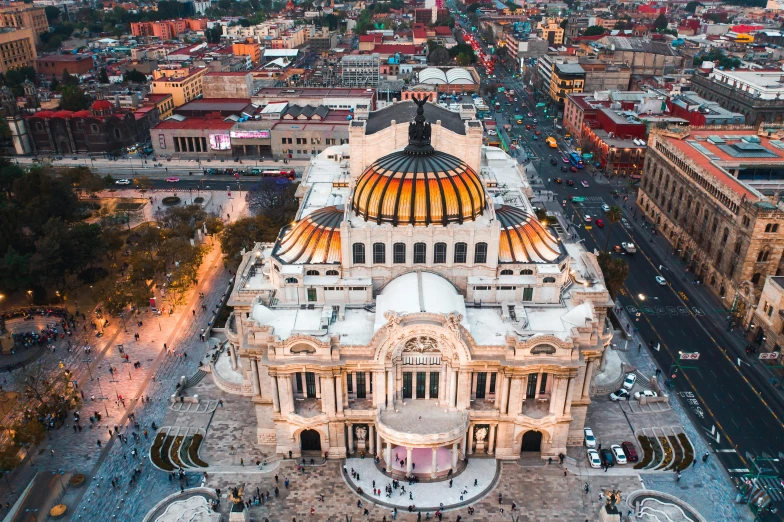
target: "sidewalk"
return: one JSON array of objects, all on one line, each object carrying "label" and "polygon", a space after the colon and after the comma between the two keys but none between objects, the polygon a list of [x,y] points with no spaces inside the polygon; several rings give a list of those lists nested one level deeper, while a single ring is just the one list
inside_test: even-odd
[{"label": "sidewalk", "polygon": [[[741,327],[730,333],[727,328],[727,317],[729,313],[727,304],[719,298],[704,286],[692,284],[689,294],[704,310],[722,344],[730,349],[729,354],[742,360],[752,369],[767,391],[782,409],[784,406],[784,389],[771,386],[771,378],[781,378],[755,357],[748,357],[745,352],[745,348],[750,342],[744,337],[745,330]],[[644,244],[653,246],[664,268],[672,274],[670,278],[679,277],[685,283],[691,284],[692,274],[685,272],[684,265],[680,262],[678,257],[672,255],[673,247],[661,233],[652,236],[650,226],[637,207],[636,202],[630,195],[625,207],[621,205],[622,211],[636,231],[650,240]],[[636,209],[638,219],[633,218]],[[720,314],[715,312],[721,310]]]}]

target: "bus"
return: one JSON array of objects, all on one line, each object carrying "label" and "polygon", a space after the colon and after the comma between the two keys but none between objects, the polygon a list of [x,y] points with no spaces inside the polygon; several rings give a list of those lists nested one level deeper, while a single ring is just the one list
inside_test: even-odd
[{"label": "bus", "polygon": [[546,138],[546,142],[549,146],[551,148],[557,148],[558,146],[555,138],[551,136],[550,136]]},{"label": "bus", "polygon": [[296,173],[293,169],[285,170],[264,170],[256,168],[252,168],[250,175],[256,176],[280,178],[286,178],[293,181],[296,177]]},{"label": "bus", "polygon": [[580,169],[584,168],[584,164],[582,159],[579,153],[573,152],[569,154],[569,159],[571,164],[577,168]]}]

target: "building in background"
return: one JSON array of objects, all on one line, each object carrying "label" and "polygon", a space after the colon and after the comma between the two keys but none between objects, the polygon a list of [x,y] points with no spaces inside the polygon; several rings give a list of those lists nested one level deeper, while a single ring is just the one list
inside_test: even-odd
[{"label": "building in background", "polygon": [[14,28],[18,29],[25,28],[29,28],[33,30],[36,44],[39,40],[40,35],[49,31],[49,26],[44,7],[22,4],[18,5],[5,7],[0,7],[0,28]]},{"label": "building in background", "polygon": [[692,78],[692,89],[696,94],[710,102],[715,102],[728,111],[744,114],[746,124],[756,126],[766,122],[782,122],[784,118],[784,83],[781,84],[782,70],[721,70],[717,68],[713,68],[707,71],[697,70]]},{"label": "building in background", "polygon": [[328,27],[317,28],[311,25],[307,34],[307,44],[308,42],[310,52],[318,56],[329,52],[338,45],[338,33],[335,31],[330,31]]},{"label": "building in background", "polygon": [[586,74],[582,67],[576,63],[554,63],[550,79],[549,92],[551,100],[561,109],[563,108],[566,96],[572,93],[579,93],[583,92]]},{"label": "building in background", "polygon": [[784,186],[784,149],[779,146],[784,133],[783,127],[772,125],[761,129],[733,126],[700,130],[683,127],[651,130],[643,175],[637,202],[640,209],[660,233],[668,239],[687,265],[688,272],[725,301],[740,324],[748,324],[754,306],[758,306],[760,294],[767,277],[781,274],[784,248],[784,205],[778,197]]},{"label": "building in background", "polygon": [[35,67],[35,61],[37,57],[35,42],[35,34],[32,28],[27,27],[22,29],[4,28],[0,28],[0,73],[4,74],[11,70],[26,67]]},{"label": "building in background", "polygon": [[376,53],[364,55],[347,55],[342,57],[341,62],[341,77],[342,85],[348,87],[377,87],[380,77],[380,55]]},{"label": "building in background", "polygon": [[173,70],[159,69],[153,72],[154,79],[151,84],[151,92],[154,94],[171,94],[173,98],[174,106],[178,107],[194,99],[202,94],[203,80],[208,71],[208,68],[193,68],[189,69],[179,69]]},{"label": "building in background", "polygon": [[242,42],[236,42],[232,44],[232,53],[236,56],[249,56],[253,66],[258,66],[261,62],[261,47],[259,43],[249,39],[248,41]]},{"label": "building in background", "polygon": [[556,19],[549,19],[544,21],[540,22],[538,30],[540,37],[548,43],[549,46],[557,46],[563,44],[564,36],[564,29],[560,27],[560,21]]},{"label": "building in background", "polygon": [[693,92],[685,92],[670,98],[668,105],[672,115],[687,120],[691,126],[736,125],[743,125],[745,122],[745,115],[738,113],[729,111],[725,109],[717,102],[711,102],[702,98]]},{"label": "building in background", "polygon": [[68,54],[62,55],[53,55],[41,56],[36,59],[35,66],[38,73],[48,79],[55,77],[60,80],[66,71],[72,75],[85,75],[94,70],[95,66],[92,55]]},{"label": "building in background", "polygon": [[[755,309],[748,326],[748,334],[752,336],[753,340],[767,352],[784,352],[784,276],[768,276],[765,281],[760,297],[758,305]],[[773,364],[781,364],[779,361]],[[781,354],[778,359],[781,360]]]}]

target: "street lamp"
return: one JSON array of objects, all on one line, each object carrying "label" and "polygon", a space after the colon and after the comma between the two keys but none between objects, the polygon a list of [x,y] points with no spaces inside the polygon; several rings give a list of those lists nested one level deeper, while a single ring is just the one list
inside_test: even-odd
[{"label": "street lamp", "polygon": [[641,301],[644,301],[646,298],[647,297],[643,294],[639,294],[638,296]]},{"label": "street lamp", "polygon": [[30,304],[32,307],[32,298],[33,292],[32,290],[28,290],[26,293]]},{"label": "street lamp", "polygon": [[93,378],[91,371],[90,364],[92,361],[93,360],[88,357],[83,360],[83,362],[85,362],[87,366],[89,375],[90,375],[90,379],[92,382]]}]

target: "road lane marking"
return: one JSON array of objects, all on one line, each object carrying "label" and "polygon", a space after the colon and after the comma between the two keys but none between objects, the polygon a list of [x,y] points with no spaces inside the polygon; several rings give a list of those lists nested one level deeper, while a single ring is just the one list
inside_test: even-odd
[{"label": "road lane marking", "polygon": [[736,468],[734,469],[727,469],[728,473],[748,473],[749,471],[749,469],[745,468]]},{"label": "road lane marking", "polygon": [[737,450],[732,448],[727,448],[729,449],[716,449],[715,452],[718,453],[737,453]]}]

